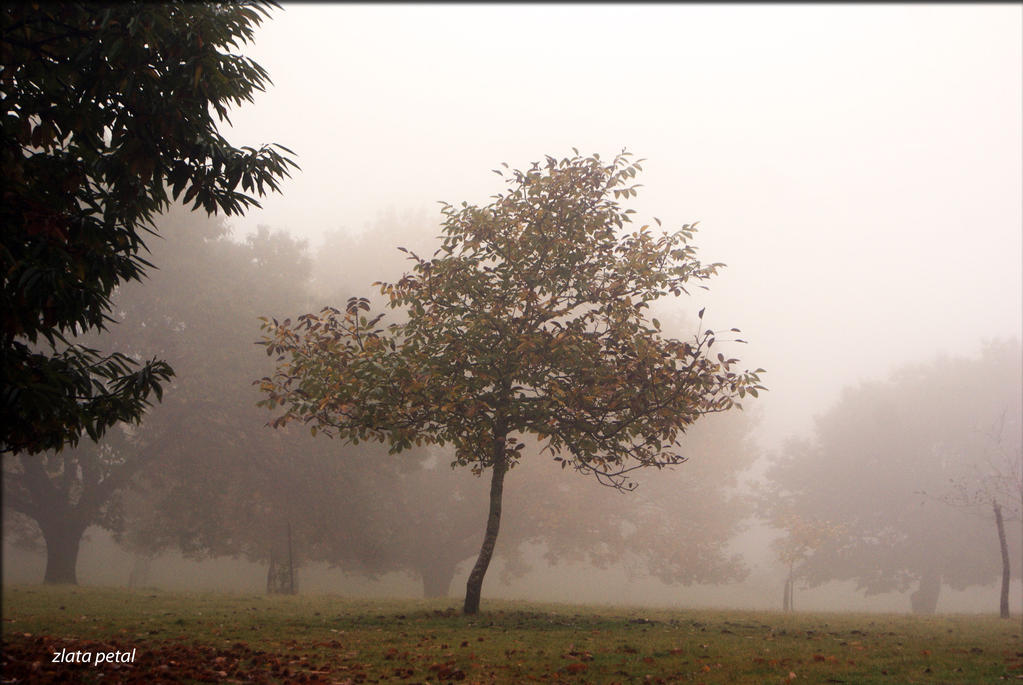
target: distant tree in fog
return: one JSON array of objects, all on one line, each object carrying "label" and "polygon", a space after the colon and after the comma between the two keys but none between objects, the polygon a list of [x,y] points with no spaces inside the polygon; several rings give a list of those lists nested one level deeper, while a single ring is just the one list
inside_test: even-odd
[{"label": "distant tree in fog", "polygon": [[120,328],[133,344],[145,344],[162,350],[178,370],[177,380],[161,405],[148,413],[137,432],[163,456],[137,475],[123,503],[125,526],[117,537],[121,543],[143,556],[174,548],[191,557],[242,556],[266,562],[273,550],[280,556],[286,540],[287,522],[303,499],[294,485],[305,475],[285,457],[290,448],[280,435],[265,428],[264,414],[254,406],[258,398],[251,386],[251,375],[263,367],[263,359],[252,339],[260,309],[286,310],[306,301],[304,287],[310,266],[304,245],[286,234],[262,228],[241,242],[232,240],[224,224],[197,221],[180,212],[168,217],[174,226],[153,250],[159,267],[145,287],[126,292],[117,301],[124,318]]},{"label": "distant tree in fog", "polygon": [[[257,329],[256,311],[286,303],[290,308],[302,301],[295,293],[307,266],[302,261],[300,246],[285,237],[264,231],[242,244],[232,241],[220,219],[193,216],[179,206],[161,219],[160,227],[166,237],[153,245],[151,259],[159,268],[151,273],[147,283],[124,285],[115,295],[113,311],[119,323],[104,337],[130,355],[145,351],[157,353],[177,367],[176,380],[166,389],[163,403],[147,411],[140,425],[117,425],[98,442],[88,440],[56,453],[4,455],[4,505],[33,518],[44,536],[47,549],[46,582],[75,582],[76,553],[85,528],[97,524],[119,533],[138,524],[138,510],[127,506],[145,502],[146,511],[157,511],[166,525],[163,535],[151,528],[145,537],[145,549],[182,544],[210,526],[210,537],[224,532],[212,523],[224,518],[223,495],[239,485],[238,473],[251,473],[275,435],[266,428],[249,379],[261,368],[263,357],[251,341]],[[85,336],[78,341],[89,345],[91,337]]]},{"label": "distant tree in fog", "polygon": [[[1021,351],[1019,341],[987,343],[977,358],[947,357],[898,369],[889,379],[846,388],[835,405],[816,419],[813,439],[789,442],[768,473],[768,505],[787,508],[807,520],[828,520],[841,525],[844,533],[823,545],[802,565],[803,576],[812,586],[831,580],[853,580],[868,594],[891,591],[907,592],[916,584],[910,603],[914,613],[934,612],[942,584],[958,589],[991,583],[1001,572],[999,544],[994,525],[936,500],[955,483],[972,482],[989,467],[990,447],[981,440],[976,428],[986,426],[998,415],[1021,416]],[[1004,434],[1006,450],[1019,452],[1019,429]]]},{"label": "distant tree in fog", "polygon": [[1023,522],[1023,448],[1020,438],[1022,416],[1017,405],[1013,414],[1008,406],[985,427],[977,427],[948,448],[963,454],[975,455],[972,472],[951,481],[948,490],[938,495],[939,499],[953,506],[963,508],[982,515],[990,508],[990,518],[994,523],[998,538],[1002,565],[999,611],[1002,618],[1010,618],[1009,599],[1009,587],[1011,575],[1011,566],[1005,520]]},{"label": "distant tree in fog", "polygon": [[[240,214],[258,203],[255,197],[274,190],[295,164],[276,146],[235,148],[217,130],[231,106],[249,102],[270,80],[260,65],[236,53],[267,15],[268,3],[42,3],[11,3],[0,10],[0,65],[4,110],[0,154],[4,192],[1,208],[0,293],[0,453],[32,454],[76,444],[83,435],[95,440],[117,423],[136,422],[173,375],[171,367],[148,350],[107,354],[68,338],[104,331],[111,320],[111,297],[119,285],[142,280],[150,265],[144,255],[156,217],[167,208],[171,195],[209,213]],[[67,459],[46,457],[47,469]]]},{"label": "distant tree in fog", "polygon": [[414,252],[432,248],[439,230],[439,222],[424,210],[389,206],[379,210],[375,217],[360,230],[341,228],[326,232],[319,247],[314,251],[309,288],[312,294],[323,301],[345,301],[352,295],[366,296],[374,303],[386,304],[386,299],[371,284],[382,273],[401,273],[410,262],[408,253],[399,250],[397,246],[402,245]]},{"label": "distant tree in fog", "polygon": [[841,528],[821,519],[808,519],[790,511],[786,512],[783,507],[774,507],[772,524],[785,532],[784,536],[773,541],[772,546],[779,560],[786,566],[787,574],[784,586],[782,607],[785,612],[794,611],[794,600],[795,584],[804,564],[823,546],[841,534]]},{"label": "distant tree in fog", "polygon": [[[339,473],[347,473],[355,469],[367,483],[359,493],[334,491],[333,501],[354,495],[359,502],[340,515],[325,510],[324,548],[314,557],[353,572],[372,577],[391,571],[405,572],[420,579],[425,597],[447,597],[458,566],[478,549],[485,502],[471,475],[450,469],[450,456],[419,447],[399,456],[387,454],[387,448],[375,442],[343,447],[320,440],[330,447],[332,464]],[[324,493],[324,502],[332,501],[330,493]],[[329,482],[324,485],[328,490],[333,484]]]},{"label": "distant tree in fog", "polygon": [[396,453],[418,443],[454,444],[456,461],[478,473],[491,470],[490,508],[482,546],[467,583],[464,612],[477,614],[483,579],[492,557],[501,520],[503,486],[506,473],[521,458],[525,434],[537,437],[559,462],[617,488],[628,488],[628,473],[643,467],[664,468],[685,461],[675,450],[687,427],[703,415],[732,409],[737,398],[761,389],[757,372],[734,373],[735,359],[711,355],[716,333],[700,330],[689,343],[661,336],[659,322],[644,315],[651,302],[667,294],[681,295],[689,283],[709,279],[721,265],[701,265],[689,243],[694,228],[656,235],[646,225],[626,235],[631,210],[622,210],[615,199],[636,194],[630,182],[640,168],[623,153],[608,164],[595,157],[552,158],[504,177],[512,185],[489,206],[444,206],[443,244],[431,260],[413,255],[413,273],[383,287],[391,307],[407,313],[408,320],[379,329],[380,316],[370,316],[368,299],[351,298],[344,312],[330,308],[292,320],[266,322],[266,350],[278,360],[277,372],[261,381],[268,408],[284,407],[275,426],[298,420],[354,443],[367,440],[387,441]]},{"label": "distant tree in fog", "polygon": [[[505,493],[508,511],[502,524],[502,549],[507,550],[505,541],[522,539],[541,546],[547,563],[586,563],[601,569],[622,563],[630,576],[650,576],[670,585],[717,584],[742,581],[749,572],[740,555],[730,551],[728,546],[753,511],[748,497],[739,490],[738,476],[753,463],[756,453],[751,436],[755,423],[749,414],[735,412],[704,417],[687,429],[683,450],[688,460],[684,468],[634,473],[638,488],[627,496],[608,496],[595,481],[574,482],[552,460],[523,459]],[[526,451],[540,450],[531,444]]]}]

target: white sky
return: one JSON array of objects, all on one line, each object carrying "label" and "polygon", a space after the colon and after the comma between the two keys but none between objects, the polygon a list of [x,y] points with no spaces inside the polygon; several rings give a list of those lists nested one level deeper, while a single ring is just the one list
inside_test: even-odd
[{"label": "white sky", "polygon": [[947,352],[973,354],[985,338],[1021,336],[1023,60],[1023,8],[1017,5],[510,5],[284,4],[243,51],[268,69],[275,86],[232,114],[235,144],[283,143],[297,152],[303,170],[234,227],[245,233],[264,223],[316,242],[325,231],[343,227],[357,232],[385,210],[434,209],[437,201],[484,203],[503,186],[492,170],[502,162],[521,168],[542,157],[597,152],[608,159],[624,147],[646,160],[639,197],[631,202],[641,221],[657,215],[668,229],[699,220],[701,258],[729,264],[691,310],[709,304],[705,321],[712,328],[740,327],[750,344],[738,350],[750,368],[762,365],[770,392],[762,398],[764,445],[809,428],[812,415],[825,410],[845,384],[886,376],[895,366]]}]

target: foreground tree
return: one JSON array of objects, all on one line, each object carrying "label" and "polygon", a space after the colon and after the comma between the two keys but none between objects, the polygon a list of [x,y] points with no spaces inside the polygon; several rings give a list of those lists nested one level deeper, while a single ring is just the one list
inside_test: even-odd
[{"label": "foreground tree", "polygon": [[279,190],[278,182],[295,165],[280,146],[235,148],[217,130],[231,106],[247,102],[270,81],[261,66],[231,50],[248,41],[267,13],[268,3],[124,3],[13,3],[0,10],[0,95],[4,114],[0,129],[0,162],[4,183],[0,214],[0,312],[0,452],[32,454],[76,444],[82,434],[96,439],[117,422],[136,422],[173,372],[167,363],[154,359],[141,365],[124,353],[105,354],[66,339],[88,331],[102,331],[110,320],[110,297],[119,283],[141,279],[150,264],[143,258],[145,233],[154,233],[153,218],[168,206],[169,194],[209,213],[239,214],[258,203],[252,195]]},{"label": "foreground tree", "polygon": [[[512,481],[504,490],[500,540],[493,563],[500,561],[502,582],[530,570],[532,552],[542,550],[542,564],[583,563],[602,568],[620,564],[630,575],[650,575],[667,584],[724,583],[742,579],[748,570],[727,545],[751,513],[749,498],[737,495],[737,475],[751,466],[757,452],[752,440],[754,421],[748,412],[730,412],[704,417],[687,431],[685,444],[686,468],[669,472],[654,470],[632,474],[639,490],[628,497],[606,497],[596,480],[564,479],[557,462],[540,458],[541,444],[527,439]],[[365,574],[401,569],[422,578],[426,596],[446,595],[457,568],[474,561],[479,551],[488,505],[470,470],[450,470],[451,452],[434,448],[426,461],[406,453],[389,457],[378,451],[371,457],[382,476],[366,486],[373,494],[355,496],[384,505],[348,513],[335,530],[322,532],[345,539],[342,531],[354,529],[358,536],[376,536],[375,554],[364,560],[350,551],[364,545],[339,544],[323,559]],[[312,281],[325,301],[345,301],[372,280],[372,274],[401,269],[407,257],[396,249],[392,260],[380,255],[379,242],[414,241],[418,252],[429,248],[435,232],[424,212],[384,211],[360,236],[338,230],[313,256]],[[662,336],[681,337],[695,328],[695,312],[687,318],[667,298],[651,306],[651,313],[659,318]],[[339,473],[368,468],[361,457],[367,442],[335,454]],[[309,447],[293,448],[291,458],[298,461],[311,451]],[[373,308],[386,304],[383,298],[370,301]],[[337,499],[344,497],[345,486],[339,482]],[[306,431],[288,436],[289,443]],[[324,507],[330,512],[341,502]],[[346,501],[341,509],[352,511]]]},{"label": "foreground tree", "polygon": [[628,472],[645,467],[664,468],[685,461],[674,451],[688,426],[702,415],[731,409],[746,392],[757,395],[760,371],[738,373],[730,369],[737,360],[710,354],[717,337],[712,330],[699,331],[689,343],[661,336],[658,321],[646,319],[649,303],[669,293],[679,296],[690,282],[709,279],[722,264],[701,265],[689,243],[694,227],[655,236],[648,225],[622,236],[633,210],[622,210],[615,199],[636,194],[629,182],[641,168],[623,153],[607,165],[597,156],[547,160],[504,176],[511,186],[486,207],[444,205],[443,242],[431,260],[410,253],[414,269],[395,284],[381,284],[392,309],[402,309],[408,319],[379,329],[382,315],[370,317],[368,300],[352,298],[343,312],[333,308],[266,325],[266,352],[277,357],[276,373],[259,381],[269,408],[284,407],[275,427],[297,419],[348,441],[381,440],[398,452],[418,443],[454,444],[456,464],[491,473],[489,512],[481,549],[467,582],[464,612],[478,613],[483,580],[499,534],[504,477],[521,456],[523,434],[537,437],[556,460],[615,488],[629,489]]}]

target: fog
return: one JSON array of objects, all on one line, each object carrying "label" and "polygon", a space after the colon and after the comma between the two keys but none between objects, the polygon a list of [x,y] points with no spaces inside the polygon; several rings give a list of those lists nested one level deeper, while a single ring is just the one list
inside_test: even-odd
[{"label": "fog", "polygon": [[[623,570],[599,571],[580,564],[545,569],[537,558],[538,569],[524,577],[501,582],[502,565],[499,556],[490,572],[494,575],[485,587],[488,597],[563,603],[584,603],[614,605],[774,610],[779,608],[784,575],[775,560],[754,547],[745,547],[756,563],[750,580],[737,584],[670,587],[651,578],[630,578]],[[222,558],[200,562],[186,559],[172,551],[157,558],[145,586],[181,592],[262,593],[266,586],[266,565],[240,559]],[[421,584],[407,573],[389,573],[373,580],[316,562],[300,568],[302,594],[340,594],[358,597],[421,597]],[[830,583],[819,588],[798,590],[796,602],[800,611],[908,612],[907,600],[897,592],[865,597],[849,583]],[[106,532],[92,528],[79,558],[79,580],[83,585],[125,586],[133,557],[115,544]],[[962,591],[944,591],[939,609],[943,612],[991,613],[996,602],[996,587],[984,586]],[[4,559],[5,583],[36,583],[42,577],[45,557],[8,549]],[[463,564],[450,589],[454,598],[462,592],[471,561]],[[1013,606],[1018,605],[1019,581],[1012,581]]]},{"label": "fog", "polygon": [[655,215],[669,227],[700,221],[697,243],[704,258],[729,265],[706,296],[708,325],[740,326],[749,342],[744,355],[770,371],[762,436],[771,443],[809,427],[810,417],[850,382],[884,376],[898,364],[946,352],[976,352],[982,338],[1018,336],[1021,326],[1021,60],[1019,8],[1007,6],[510,6],[288,5],[260,30],[250,54],[269,70],[275,86],[232,116],[234,139],[283,142],[300,154],[301,173],[235,225],[243,234],[264,223],[316,241],[333,228],[359,232],[388,208],[436,212],[437,201],[481,203],[503,188],[491,169],[579,151],[611,157],[624,147],[647,160],[634,208],[644,220]]},{"label": "fog", "polygon": [[[405,264],[398,245],[432,253],[440,221],[439,202],[484,204],[505,186],[491,170],[579,152],[610,159],[624,148],[644,159],[638,197],[627,202],[642,224],[657,216],[667,229],[698,222],[699,258],[728,264],[703,292],[658,304],[668,330],[688,334],[702,306],[709,329],[738,327],[747,344],[728,347],[749,368],[764,367],[767,391],[742,416],[693,431],[690,462],[667,473],[644,474],[636,493],[606,495],[579,475],[549,473],[550,458],[529,447],[529,462],[509,473],[504,535],[483,596],[578,602],[779,609],[787,571],[777,552],[781,515],[764,502],[794,502],[788,514],[871,530],[865,519],[871,479],[956,533],[954,552],[992,560],[944,574],[938,611],[995,611],[1000,557],[987,502],[953,501],[949,481],[977,492],[1006,464],[1018,499],[1005,502],[1013,564],[1012,607],[1020,607],[1019,447],[1021,436],[1019,342],[1023,329],[1023,9],[1017,6],[380,5],[288,4],[273,13],[244,52],[268,70],[275,85],[232,113],[226,136],[235,144],[278,142],[295,151],[301,170],[242,218],[193,225],[179,212],[162,225],[150,282],[123,288],[118,303],[125,344],[170,359],[180,378],[150,422],[166,473],[137,480],[116,511],[131,523],[118,541],[93,525],[79,557],[79,583],[123,585],[139,556],[155,557],[144,586],[261,592],[267,584],[267,555],[280,554],[282,520],[294,524],[302,592],[418,596],[433,570],[390,530],[399,524],[373,507],[394,507],[422,527],[455,531],[445,550],[479,549],[487,480],[448,472],[450,453],[419,451],[404,459],[356,451],[302,430],[270,431],[251,381],[272,371],[265,355],[251,344],[261,335],[256,316],[293,316],[374,292],[372,281],[398,279]],[[919,576],[875,585],[827,560],[807,565],[796,589],[795,608],[908,611]],[[3,582],[41,581],[46,560],[31,525],[5,513]],[[166,441],[204,412],[174,398],[203,397],[212,377],[231,391],[232,436],[198,420],[177,445]],[[239,491],[211,515],[179,487],[198,470],[223,473],[202,485],[219,496],[235,483]],[[620,549],[598,551],[599,532],[581,530],[599,502],[622,537]],[[394,548],[338,533],[361,515],[374,522]],[[878,470],[862,478],[843,476],[830,492],[824,482],[867,454],[878,457]],[[449,551],[456,565],[449,593],[459,595],[476,552]],[[465,504],[467,533],[433,511]],[[181,339],[154,334],[155,306]],[[270,448],[234,458],[254,435]],[[217,528],[225,510],[249,526]],[[664,539],[680,544],[682,562],[663,551]],[[564,529],[533,512],[557,509]],[[820,478],[820,498],[802,479]],[[230,317],[232,335],[218,333]]]}]

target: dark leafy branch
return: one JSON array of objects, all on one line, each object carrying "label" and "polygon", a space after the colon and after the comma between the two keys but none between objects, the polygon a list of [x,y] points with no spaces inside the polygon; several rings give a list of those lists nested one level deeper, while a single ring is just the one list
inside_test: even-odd
[{"label": "dark leafy branch", "polygon": [[140,364],[123,354],[104,355],[66,342],[64,338],[104,329],[112,320],[110,298],[118,284],[143,278],[148,268],[145,239],[154,233],[153,222],[174,197],[210,213],[239,214],[259,204],[256,196],[280,190],[280,181],[296,168],[291,151],[278,145],[234,148],[217,132],[218,123],[228,120],[228,108],[249,102],[270,83],[264,68],[231,50],[249,41],[273,3],[9,3],[0,12],[0,74],[0,160],[4,181],[0,217],[4,239],[0,243],[0,426],[0,451],[30,454],[74,444],[83,433],[95,439],[118,421],[136,421],[173,371],[159,359]]}]

